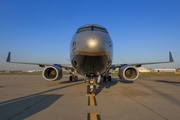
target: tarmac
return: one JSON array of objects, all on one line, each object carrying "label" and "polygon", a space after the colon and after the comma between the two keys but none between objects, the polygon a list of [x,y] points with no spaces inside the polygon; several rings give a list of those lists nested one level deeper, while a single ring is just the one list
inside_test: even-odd
[{"label": "tarmac", "polygon": [[79,80],[78,82],[69,82],[69,75],[64,75],[62,79],[58,81],[51,82],[44,80],[41,75],[0,75],[0,120],[20,120],[24,119],[29,120],[180,120],[180,76],[176,76],[170,77],[166,76],[162,77],[139,77],[136,81],[132,82],[125,83],[120,81],[118,77],[112,77],[112,82],[105,82],[101,81],[97,86],[97,96],[86,96],[88,82],[84,83],[82,76],[78,76]]}]

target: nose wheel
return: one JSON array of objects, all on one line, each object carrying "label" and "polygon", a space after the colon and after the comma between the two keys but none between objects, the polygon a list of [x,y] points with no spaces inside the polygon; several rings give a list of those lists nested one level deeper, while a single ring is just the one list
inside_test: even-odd
[{"label": "nose wheel", "polygon": [[87,85],[87,94],[95,94],[96,96],[96,85]]},{"label": "nose wheel", "polygon": [[89,83],[87,86],[87,94],[95,94],[96,96],[96,90],[95,79],[91,79],[90,78]]}]

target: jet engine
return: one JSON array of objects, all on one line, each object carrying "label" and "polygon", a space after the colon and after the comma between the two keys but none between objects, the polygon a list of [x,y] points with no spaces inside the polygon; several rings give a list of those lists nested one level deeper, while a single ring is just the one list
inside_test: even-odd
[{"label": "jet engine", "polygon": [[51,81],[60,80],[62,78],[63,74],[62,75],[62,70],[59,66],[53,65],[51,66],[49,66],[44,69],[42,73],[42,75],[47,81]]},{"label": "jet engine", "polygon": [[127,65],[124,66],[119,69],[118,75],[121,80],[129,81],[133,81],[137,79],[139,75],[139,73],[137,69],[133,66]]}]

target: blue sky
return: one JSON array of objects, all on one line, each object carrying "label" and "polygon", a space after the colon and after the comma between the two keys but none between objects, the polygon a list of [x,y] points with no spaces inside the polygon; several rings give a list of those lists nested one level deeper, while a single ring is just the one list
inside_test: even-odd
[{"label": "blue sky", "polygon": [[108,31],[113,41],[114,51],[113,63],[116,64],[132,63],[169,61],[169,51],[171,51],[175,61],[175,63],[155,65],[149,65],[143,66],[149,68],[180,68],[180,6],[180,0],[171,0],[119,0],[115,1],[111,0],[93,0],[89,1],[81,0],[18,0],[0,0],[0,70],[20,70],[43,69],[36,66],[13,64],[7,63],[5,62],[8,52],[11,51],[12,55],[11,54],[12,61],[43,63],[49,63],[70,64],[70,62],[66,60],[69,59],[69,52],[70,42],[74,34],[78,28],[86,24],[90,24],[92,23],[104,26]]}]

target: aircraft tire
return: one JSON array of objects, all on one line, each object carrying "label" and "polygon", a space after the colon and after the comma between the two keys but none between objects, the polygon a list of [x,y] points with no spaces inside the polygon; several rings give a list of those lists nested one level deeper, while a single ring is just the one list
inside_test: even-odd
[{"label": "aircraft tire", "polygon": [[87,85],[87,94],[90,94],[90,85]]},{"label": "aircraft tire", "polygon": [[111,81],[111,76],[108,76],[108,80]]},{"label": "aircraft tire", "polygon": [[79,81],[78,80],[78,77],[76,75],[74,78],[75,82]]},{"label": "aircraft tire", "polygon": [[70,76],[69,79],[70,82],[72,82],[72,76]]},{"label": "aircraft tire", "polygon": [[96,85],[93,85],[93,94],[97,95],[96,94]]},{"label": "aircraft tire", "polygon": [[103,82],[106,82],[106,76],[103,76]]}]

